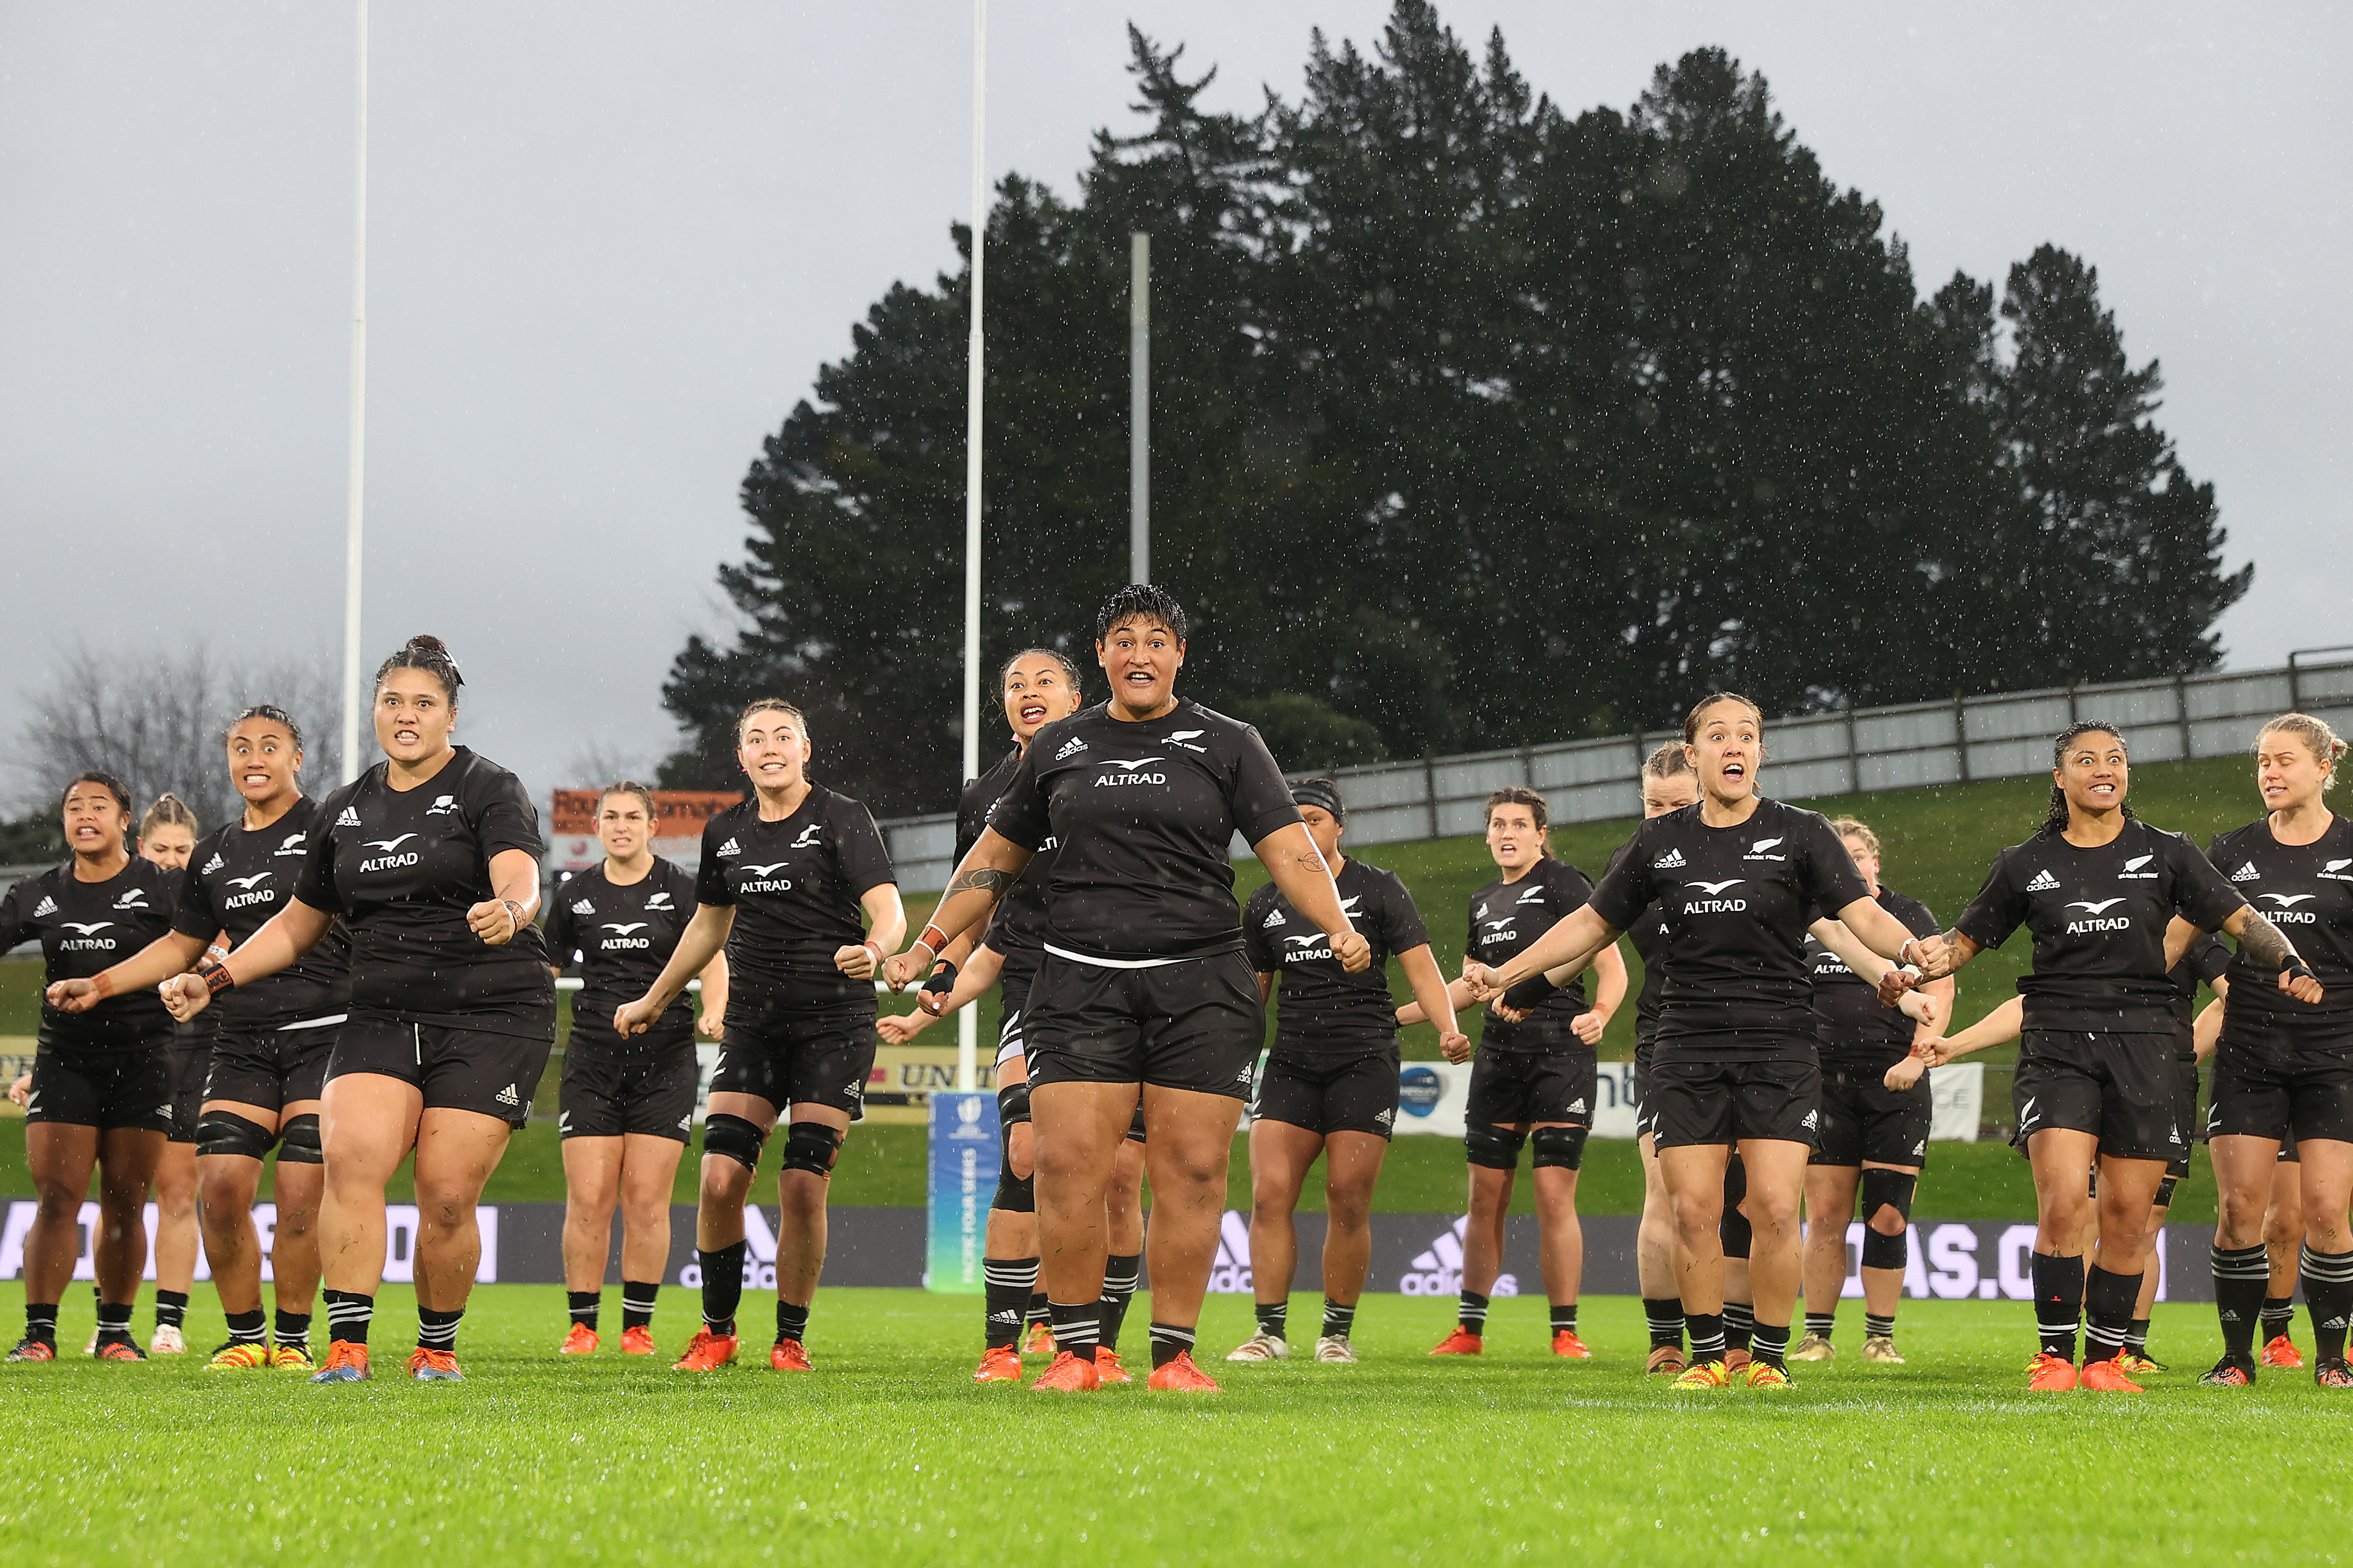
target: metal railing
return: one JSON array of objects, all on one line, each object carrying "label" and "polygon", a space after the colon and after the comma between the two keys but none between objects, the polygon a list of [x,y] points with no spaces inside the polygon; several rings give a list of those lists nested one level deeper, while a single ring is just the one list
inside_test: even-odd
[{"label": "metal railing", "polygon": [[[2246,752],[2264,719],[2299,709],[2353,731],[2353,647],[2296,651],[2283,668],[2044,689],[1778,719],[1768,723],[1768,783],[1777,798],[1803,799],[2034,774],[2049,768],[2049,736],[2082,718],[2099,719],[2123,727],[2140,763]],[[1639,769],[1649,752],[1678,732],[1644,731],[1607,738],[1335,769],[1349,812],[1350,842],[1369,845],[1477,834],[1488,794],[1503,786],[1530,787],[1546,793],[1556,825],[1631,818],[1640,815]],[[882,822],[903,889],[934,891],[953,870],[954,816],[939,814]]]}]

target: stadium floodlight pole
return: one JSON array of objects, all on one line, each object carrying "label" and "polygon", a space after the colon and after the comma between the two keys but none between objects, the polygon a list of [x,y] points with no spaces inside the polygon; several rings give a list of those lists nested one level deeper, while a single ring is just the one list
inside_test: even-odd
[{"label": "stadium floodlight pole", "polygon": [[355,216],[351,338],[343,689],[340,759],[345,780],[356,779],[361,772],[363,523],[364,520],[366,349],[368,0],[356,0],[357,24]]},{"label": "stadium floodlight pole", "polygon": [[[974,0],[972,184],[965,574],[965,615],[962,776],[967,783],[979,775],[983,394],[984,384],[983,271],[987,196],[985,146],[987,0]],[[957,1092],[975,1092],[976,1074],[977,1010],[966,1006],[958,1016]]]},{"label": "stadium floodlight pole", "polygon": [[1131,264],[1132,279],[1130,327],[1131,371],[1131,582],[1149,582],[1149,299],[1150,280],[1149,236],[1144,232],[1131,233]]}]

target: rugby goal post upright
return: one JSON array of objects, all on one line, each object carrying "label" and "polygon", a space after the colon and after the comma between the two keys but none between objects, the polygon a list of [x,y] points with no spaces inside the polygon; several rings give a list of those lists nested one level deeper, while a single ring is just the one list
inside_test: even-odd
[{"label": "rugby goal post upright", "polygon": [[[983,270],[987,204],[985,151],[987,0],[974,0],[971,246],[964,609],[962,779],[967,783],[979,776],[980,738],[981,584],[984,363]],[[965,1007],[958,1016],[956,1086],[958,1093],[974,1093],[976,1082],[977,1020],[976,1009]]]},{"label": "rugby goal post upright", "polygon": [[345,781],[356,779],[363,771],[361,718],[364,707],[362,686],[362,611],[366,364],[366,310],[368,98],[368,0],[356,0],[356,38],[354,237],[350,362],[343,669],[340,763]]}]

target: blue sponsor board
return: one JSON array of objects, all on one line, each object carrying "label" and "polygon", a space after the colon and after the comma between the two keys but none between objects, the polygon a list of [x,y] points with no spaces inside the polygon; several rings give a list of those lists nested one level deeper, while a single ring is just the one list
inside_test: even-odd
[{"label": "blue sponsor board", "polygon": [[988,1212],[999,1174],[1000,1148],[997,1107],[993,1093],[934,1092],[930,1095],[928,1210],[925,1288],[945,1293],[978,1294],[984,1290],[983,1254]]}]

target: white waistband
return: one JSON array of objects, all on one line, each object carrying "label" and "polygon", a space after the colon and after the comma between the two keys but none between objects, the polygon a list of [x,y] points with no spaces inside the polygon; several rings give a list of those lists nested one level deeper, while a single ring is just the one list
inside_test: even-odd
[{"label": "white waistband", "polygon": [[1046,942],[1042,944],[1045,952],[1090,966],[1127,970],[1136,970],[1161,967],[1192,961],[1185,958],[1158,958],[1136,960],[1116,960],[1083,954]]},{"label": "white waistband", "polygon": [[290,1032],[313,1029],[342,1025],[347,1021],[348,1014],[316,1018],[282,1026],[275,1032]]}]

